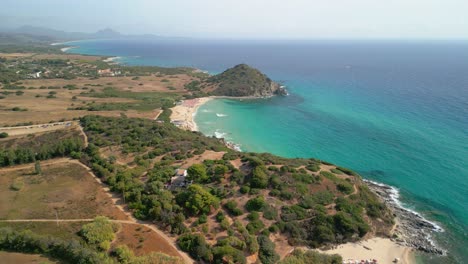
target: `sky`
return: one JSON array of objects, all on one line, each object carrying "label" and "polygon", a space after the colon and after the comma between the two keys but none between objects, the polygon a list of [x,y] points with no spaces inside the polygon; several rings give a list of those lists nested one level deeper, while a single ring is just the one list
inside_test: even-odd
[{"label": "sky", "polygon": [[108,27],[127,34],[153,34],[168,36],[212,38],[238,38],[261,39],[265,38],[288,39],[333,39],[337,38],[354,39],[468,39],[468,0],[39,0],[0,0],[0,28],[10,28],[26,25],[33,25],[68,31],[92,32]]}]

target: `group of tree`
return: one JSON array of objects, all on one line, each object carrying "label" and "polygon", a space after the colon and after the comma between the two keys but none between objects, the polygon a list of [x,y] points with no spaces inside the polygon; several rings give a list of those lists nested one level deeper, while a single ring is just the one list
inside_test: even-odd
[{"label": "group of tree", "polygon": [[114,262],[105,255],[97,252],[83,245],[76,240],[65,240],[48,236],[38,235],[28,230],[16,231],[8,227],[0,228],[0,249],[2,250],[27,253],[42,254],[71,263],[84,264],[98,264],[112,263]]},{"label": "group of tree", "polygon": [[59,140],[55,140],[44,142],[40,145],[36,146],[26,146],[28,145],[14,147],[10,147],[4,148],[0,146],[0,167],[16,165],[20,164],[29,163],[39,160],[45,160],[57,157],[69,156],[75,154],[80,153],[83,148],[83,139],[77,137]]}]

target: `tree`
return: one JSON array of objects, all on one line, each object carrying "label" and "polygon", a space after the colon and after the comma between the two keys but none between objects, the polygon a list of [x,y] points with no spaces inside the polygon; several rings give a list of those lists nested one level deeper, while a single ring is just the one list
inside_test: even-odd
[{"label": "tree", "polygon": [[245,203],[245,208],[249,211],[262,211],[262,209],[267,205],[263,196],[258,196],[247,201],[246,205]]},{"label": "tree", "polygon": [[97,247],[102,250],[108,250],[110,247],[110,243],[115,237],[115,233],[119,229],[118,225],[114,224],[115,223],[110,222],[108,218],[103,216],[97,216],[93,222],[82,226],[80,233],[85,239],[88,243]]},{"label": "tree", "polygon": [[250,184],[252,188],[266,188],[268,185],[269,178],[266,172],[266,168],[263,166],[256,166],[252,172],[252,178]]},{"label": "tree", "polygon": [[193,215],[205,214],[209,214],[212,208],[219,208],[219,201],[216,197],[211,194],[200,185],[194,184],[188,187],[186,191],[179,194],[176,198],[178,204],[185,208]]},{"label": "tree", "polygon": [[36,161],[35,164],[35,174],[39,175],[43,173],[42,172],[41,166],[39,161]]},{"label": "tree", "polygon": [[188,176],[187,178],[196,182],[205,182],[210,178],[208,178],[205,165],[201,164],[195,164],[191,166],[187,169]]},{"label": "tree", "polygon": [[204,260],[208,261],[212,259],[212,254],[210,248],[205,239],[202,235],[198,234],[192,234],[189,233],[182,235],[177,239],[177,243],[181,250],[186,252],[196,260]]}]

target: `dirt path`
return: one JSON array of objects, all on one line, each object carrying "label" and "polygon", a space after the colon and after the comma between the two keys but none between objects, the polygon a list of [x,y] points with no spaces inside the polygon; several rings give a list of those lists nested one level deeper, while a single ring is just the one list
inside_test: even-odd
[{"label": "dirt path", "polygon": [[127,210],[119,197],[114,193],[112,193],[107,185],[101,181],[101,179],[96,176],[89,167],[76,160],[69,160],[81,166],[87,170],[95,179],[102,187],[106,193],[111,199],[116,207],[120,209],[124,213],[125,213],[132,223],[142,225],[149,228],[154,231],[159,235],[178,251],[185,263],[194,263],[194,260],[189,257],[189,255],[179,249],[176,244],[176,239],[172,238],[167,235],[153,224],[151,222],[139,220],[133,217],[130,211]]},{"label": "dirt path", "polygon": [[[156,227],[153,223],[146,221],[142,221],[134,218],[130,211],[124,208],[125,204],[123,204],[119,196],[111,192],[108,186],[99,179],[92,171],[89,167],[77,160],[66,158],[57,159],[42,161],[40,165],[44,166],[61,163],[73,163],[81,166],[86,169],[101,186],[105,192],[110,198],[115,206],[127,216],[129,220],[110,220],[113,222],[127,224],[142,225],[154,231],[171,246],[177,251],[185,263],[194,263],[190,256],[178,248],[175,239],[170,237]],[[14,219],[12,220],[0,220],[0,222],[69,222],[89,222],[95,219],[28,219]],[[7,172],[22,169],[33,168],[35,163],[31,163],[29,164],[21,165],[9,168],[0,169],[0,172]]]},{"label": "dirt path", "polygon": [[[17,165],[12,167],[0,168],[0,172],[6,172],[20,170],[24,169],[33,168],[35,164],[33,163],[29,163],[27,164]],[[40,161],[41,166],[45,166],[62,163],[67,162],[72,162],[74,161],[69,158],[57,158],[48,160],[42,161]]]},{"label": "dirt path", "polygon": [[83,127],[79,124],[78,123],[78,127],[80,131],[80,132],[83,136],[84,140],[84,146],[85,148],[88,147],[88,138],[86,134],[83,129]]},{"label": "dirt path", "polygon": [[75,121],[62,121],[64,122],[49,123],[33,125],[26,126],[6,127],[0,127],[0,132],[5,132],[12,136],[24,135],[38,133],[48,132],[72,127],[77,125],[79,124]]},{"label": "dirt path", "polygon": [[[57,223],[64,222],[91,222],[95,220],[93,219],[89,219],[85,218],[87,219],[18,219],[0,220],[0,222],[14,223],[31,222],[59,222]],[[122,224],[126,224],[141,225],[140,223],[135,222],[131,220],[119,220],[109,219],[110,222]]]}]

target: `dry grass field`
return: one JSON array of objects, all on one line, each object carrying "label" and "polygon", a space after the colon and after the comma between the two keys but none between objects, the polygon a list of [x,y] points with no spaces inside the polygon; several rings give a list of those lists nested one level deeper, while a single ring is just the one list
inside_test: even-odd
[{"label": "dry grass field", "polygon": [[8,252],[0,251],[0,264],[35,264],[33,263],[42,264],[50,264],[59,263],[43,256],[35,254],[26,254],[22,253]]},{"label": "dry grass field", "polygon": [[178,252],[171,246],[163,241],[161,241],[161,237],[157,233],[150,229],[144,226],[133,225],[127,224],[122,224],[119,232],[118,232],[116,241],[114,243],[115,247],[117,245],[124,244],[128,246],[137,256],[145,255],[151,252],[162,252],[168,255],[173,256],[180,256]]},{"label": "dry grass field", "polygon": [[[112,87],[120,91],[143,92],[153,92],[180,93],[184,92],[184,85],[193,80],[193,78],[187,75],[175,75],[162,77],[152,76],[142,76],[137,79],[130,77],[103,77],[93,80],[86,78],[79,78],[71,80],[57,79],[25,80],[21,81],[21,85],[28,88],[20,91],[24,93],[21,95],[15,95],[16,90],[2,90],[12,92],[0,101],[0,126],[9,126],[21,123],[33,122],[35,124],[47,123],[51,121],[68,120],[91,114],[110,116],[119,116],[123,113],[130,117],[137,117],[153,119],[159,115],[160,109],[155,109],[151,111],[138,111],[134,110],[120,111],[119,110],[107,111],[67,110],[73,108],[84,106],[89,103],[94,103],[98,104],[107,103],[134,103],[138,101],[128,98],[105,98],[87,97],[80,93],[92,91],[99,92],[106,87]],[[62,88],[67,85],[73,85],[77,88],[71,90]],[[58,89],[47,89],[43,87],[61,87]],[[26,111],[12,111],[16,107]],[[47,98],[51,93],[54,93],[55,98]]]},{"label": "dry grass field", "polygon": [[126,215],[116,208],[111,200],[104,192],[101,187],[89,173],[88,171],[78,164],[57,160],[57,163],[50,163],[42,165],[42,175],[37,175],[33,174],[34,169],[32,164],[28,167],[21,166],[21,169],[16,170],[6,169],[0,169],[0,219],[54,219],[58,216],[61,219],[80,219],[93,218],[98,215],[103,215],[113,219],[127,220]]}]

